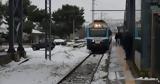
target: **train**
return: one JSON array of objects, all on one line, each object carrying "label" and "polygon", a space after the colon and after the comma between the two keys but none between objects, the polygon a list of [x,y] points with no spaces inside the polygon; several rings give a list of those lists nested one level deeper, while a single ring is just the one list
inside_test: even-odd
[{"label": "train", "polygon": [[108,50],[109,50],[110,41],[111,41],[109,38],[111,34],[111,31],[107,23],[103,20],[94,20],[94,21],[85,27],[85,33],[87,45],[87,49],[91,51],[93,53],[100,53],[98,54],[104,53]]}]

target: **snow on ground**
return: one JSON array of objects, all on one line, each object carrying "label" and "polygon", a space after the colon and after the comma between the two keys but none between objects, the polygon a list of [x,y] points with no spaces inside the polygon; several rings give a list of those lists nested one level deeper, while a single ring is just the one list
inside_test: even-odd
[{"label": "snow on ground", "polygon": [[[2,67],[1,65],[0,70],[0,84],[55,84],[67,74],[73,67],[88,55],[89,51],[86,50],[86,47],[79,48],[75,48],[62,46],[56,46],[52,51],[52,59],[51,61],[47,60],[45,60],[45,52],[43,49],[38,51],[32,51],[32,49],[30,48],[25,48],[29,61],[26,62],[20,65],[17,65],[21,62],[12,62]],[[26,59],[22,59],[20,60],[24,60]]]},{"label": "snow on ground", "polygon": [[140,78],[136,78],[135,80],[148,81],[157,81],[158,84],[160,83],[160,80],[158,78],[154,78],[142,77],[138,77]]},{"label": "snow on ground", "polygon": [[108,54],[104,54],[104,57],[103,57],[99,67],[98,68],[98,69],[94,76],[94,81],[90,84],[106,84],[107,74],[106,70],[107,72],[106,67],[106,59],[108,59]]}]

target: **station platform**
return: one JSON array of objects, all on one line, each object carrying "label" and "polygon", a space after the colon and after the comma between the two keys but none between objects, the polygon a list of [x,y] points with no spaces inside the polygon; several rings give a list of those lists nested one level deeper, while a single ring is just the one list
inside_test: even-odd
[{"label": "station platform", "polygon": [[147,80],[134,77],[134,76],[131,71],[130,68],[132,66],[128,65],[128,64],[125,58],[126,56],[125,57],[125,52],[121,46],[113,46],[111,49],[110,61],[109,68],[109,77],[108,75],[109,82],[106,83],[109,84],[160,84],[157,81],[153,80]]}]

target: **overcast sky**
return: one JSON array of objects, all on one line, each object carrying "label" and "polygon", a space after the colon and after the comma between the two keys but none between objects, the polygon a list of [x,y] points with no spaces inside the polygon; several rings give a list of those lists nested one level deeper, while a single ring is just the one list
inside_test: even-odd
[{"label": "overcast sky", "polygon": [[[86,21],[91,21],[91,16],[92,12],[91,14],[92,6],[92,0],[51,0],[52,2],[52,11],[58,10],[57,9],[62,7],[63,4],[78,5],[76,6],[83,7],[85,10],[85,17]],[[102,9],[100,10],[105,9],[103,10],[107,9],[105,10],[110,9],[125,9],[125,4],[126,0],[95,0],[95,9]],[[96,12],[95,14],[95,18],[96,18],[100,19],[102,14],[102,18],[109,19],[123,19],[124,15],[123,12],[101,12],[103,13],[99,12]],[[36,5],[40,8],[44,9],[45,5],[44,4],[45,0],[31,0],[29,1],[33,2],[31,3]],[[1,0],[4,1],[8,1],[6,0]]]}]

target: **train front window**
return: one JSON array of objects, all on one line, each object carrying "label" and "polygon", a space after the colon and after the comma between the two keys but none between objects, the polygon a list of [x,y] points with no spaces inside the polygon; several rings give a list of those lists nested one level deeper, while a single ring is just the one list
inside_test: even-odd
[{"label": "train front window", "polygon": [[90,29],[90,31],[89,36],[92,37],[105,37],[106,36],[106,32],[105,29]]}]

